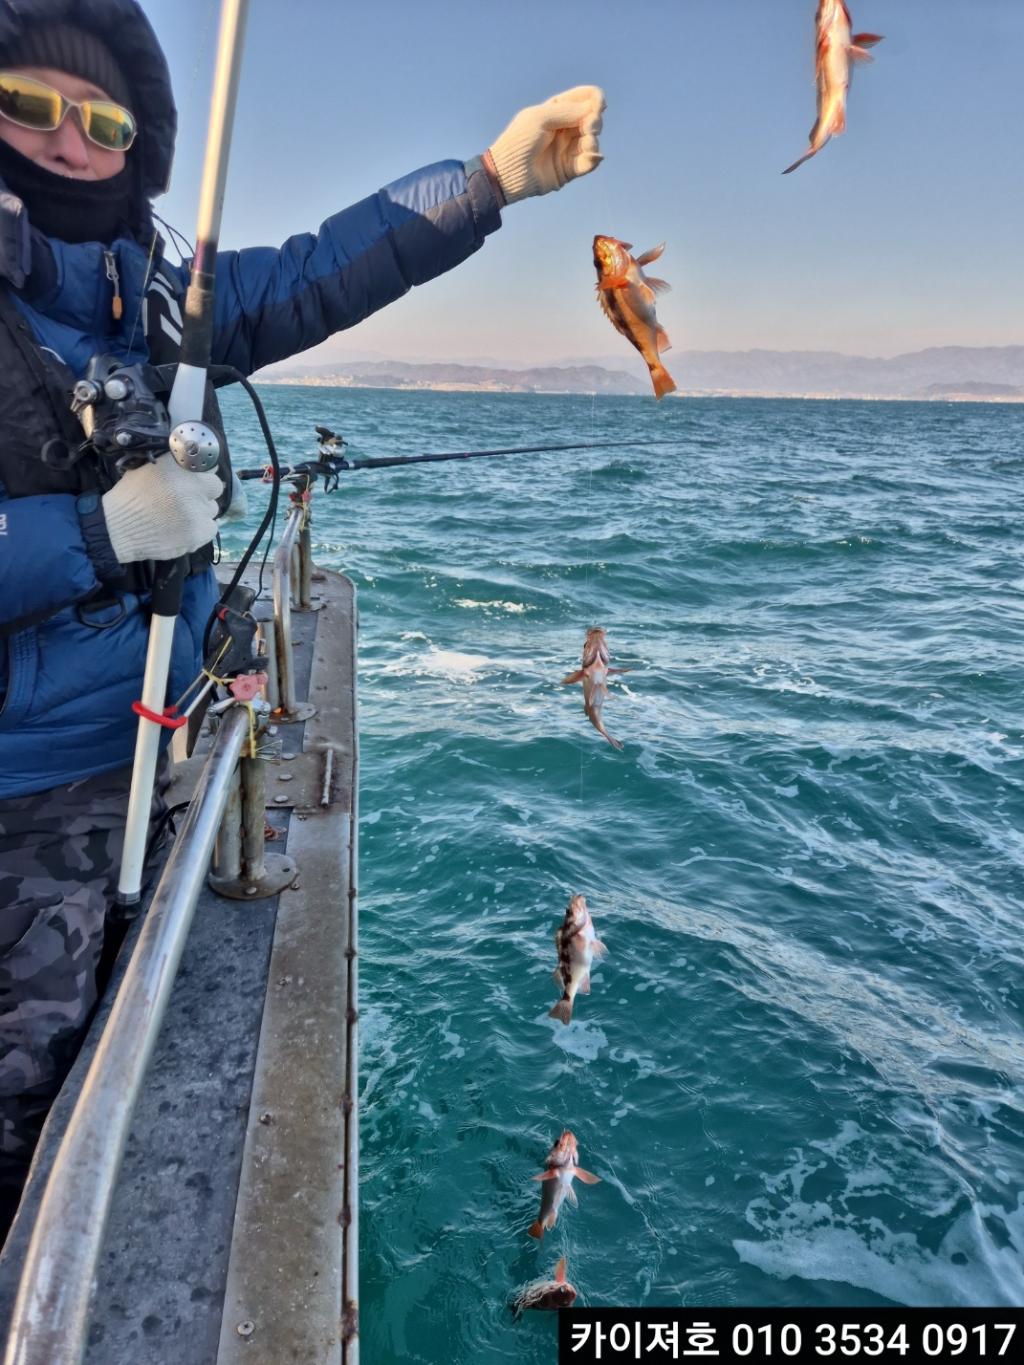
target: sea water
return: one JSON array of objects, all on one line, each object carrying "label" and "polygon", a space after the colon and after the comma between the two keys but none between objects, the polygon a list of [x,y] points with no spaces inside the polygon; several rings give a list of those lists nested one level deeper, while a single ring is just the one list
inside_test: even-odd
[{"label": "sea water", "polygon": [[[346,433],[357,456],[595,440],[626,446],[350,474],[315,505],[314,556],[356,581],[360,604],[361,865],[361,1328],[367,1362],[551,1362],[553,1315],[511,1316],[508,1295],[565,1256],[581,1303],[593,1305],[940,1305],[1024,1303],[1024,625],[1020,522],[1024,471],[1024,406],[836,401],[667,400],[264,387],[283,460],[310,457],[316,421]],[[555,931],[571,893],[584,893],[608,951],[568,1028],[551,1019]],[[581,1164],[600,1175],[539,1245],[528,1237],[546,1151],[566,1126],[578,1136]],[[561,686],[595,623],[628,673],[612,685],[604,720],[625,749],[617,754],[586,722],[580,688]],[[263,463],[258,433],[239,396],[228,399],[236,463]]]}]

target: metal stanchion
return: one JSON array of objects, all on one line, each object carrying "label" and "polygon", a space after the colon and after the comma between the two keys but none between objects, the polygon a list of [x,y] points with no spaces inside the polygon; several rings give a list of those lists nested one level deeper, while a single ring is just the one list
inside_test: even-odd
[{"label": "metal stanchion", "polygon": [[311,534],[308,515],[305,525],[301,528],[298,545],[298,608],[306,612],[312,609],[312,574],[313,568],[311,542]]},{"label": "metal stanchion", "polygon": [[293,576],[292,572],[293,556],[305,514],[301,506],[294,506],[275,555],[273,578],[273,592],[276,654],[279,696],[279,707],[274,716],[278,723],[290,724],[307,720],[317,712],[312,704],[298,702],[296,698],[291,623]]},{"label": "metal stanchion", "polygon": [[210,887],[219,894],[232,899],[248,899],[276,895],[295,879],[298,869],[295,861],[285,855],[265,852],[266,796],[265,775],[267,762],[259,757],[242,757],[240,761],[235,783],[230,794],[217,839],[217,854],[208,879]]}]

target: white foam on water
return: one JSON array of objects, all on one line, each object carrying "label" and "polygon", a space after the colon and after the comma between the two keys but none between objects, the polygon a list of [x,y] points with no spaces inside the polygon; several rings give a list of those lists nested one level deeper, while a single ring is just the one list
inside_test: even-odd
[{"label": "white foam on water", "polygon": [[510,614],[522,614],[535,609],[525,604],[505,600],[482,601],[465,598],[461,598],[454,601],[455,606],[465,609],[484,609],[489,608],[504,611]]},{"label": "white foam on water", "polygon": [[448,1053],[442,1055],[441,1060],[448,1060],[452,1058],[460,1058],[465,1056],[466,1049],[461,1046],[461,1036],[451,1030],[451,1016],[442,1023],[441,1036],[451,1049]]},{"label": "white foam on water", "polygon": [[478,680],[482,669],[490,664],[491,660],[483,656],[441,649],[431,643],[428,652],[406,655],[385,665],[379,670],[382,675],[404,677],[438,677],[451,681],[473,683]]},{"label": "white foam on water", "polygon": [[536,1022],[550,1026],[553,1040],[563,1051],[587,1062],[594,1061],[608,1044],[607,1036],[600,1027],[574,1019],[567,1027],[544,1013]]},{"label": "white foam on water", "polygon": [[[1014,1304],[1024,1299],[1024,1191],[1016,1192],[1016,1207],[977,1200],[950,1223],[965,1194],[963,1184],[927,1158],[933,1135],[924,1131],[925,1147],[908,1143],[909,1129],[900,1134],[869,1133],[853,1120],[842,1122],[833,1137],[808,1143],[813,1153],[796,1150],[790,1167],[764,1181],[766,1194],[747,1205],[746,1218],[760,1239],[737,1239],[732,1243],[741,1260],[775,1277],[844,1282],[901,1304],[916,1306]],[[933,1247],[922,1244],[915,1235],[889,1226],[910,1211],[915,1226],[934,1226]]]},{"label": "white foam on water", "polygon": [[[907,1306],[974,1305],[1017,1306],[1024,1298],[1024,1199],[1022,1195],[1014,1211],[977,1204],[956,1220],[935,1252],[921,1246],[912,1234],[894,1232],[875,1217],[855,1229],[827,1203],[794,1202],[778,1215],[772,1234],[766,1241],[734,1240],[733,1245],[741,1260],[779,1279],[798,1278],[846,1283]],[[1010,1241],[1009,1246],[997,1246],[984,1224],[985,1217],[999,1219]]]}]

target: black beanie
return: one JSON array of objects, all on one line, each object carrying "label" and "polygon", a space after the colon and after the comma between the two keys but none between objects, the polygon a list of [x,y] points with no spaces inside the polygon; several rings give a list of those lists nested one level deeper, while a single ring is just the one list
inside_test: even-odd
[{"label": "black beanie", "polygon": [[88,81],[100,89],[114,101],[130,109],[132,105],[131,90],[125,77],[107,46],[94,33],[65,22],[34,24],[12,42],[0,48],[0,68],[15,69],[29,66],[55,69]]}]

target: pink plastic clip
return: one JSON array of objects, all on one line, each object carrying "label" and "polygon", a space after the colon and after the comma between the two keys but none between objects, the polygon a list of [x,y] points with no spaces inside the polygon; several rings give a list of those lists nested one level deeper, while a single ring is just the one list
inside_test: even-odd
[{"label": "pink plastic clip", "polygon": [[236,700],[243,702],[251,702],[267,684],[268,678],[266,673],[240,674],[229,683],[229,690]]}]

